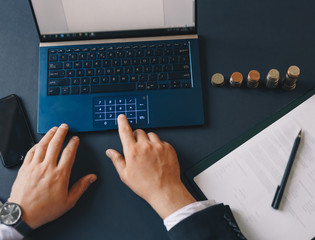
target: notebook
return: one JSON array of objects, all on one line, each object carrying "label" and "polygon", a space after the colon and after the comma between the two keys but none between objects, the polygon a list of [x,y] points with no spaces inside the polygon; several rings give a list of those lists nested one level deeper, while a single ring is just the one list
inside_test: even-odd
[{"label": "notebook", "polygon": [[38,94],[38,122],[37,129],[38,133],[45,133],[52,127],[66,122],[72,132],[91,131],[101,131],[117,128],[117,115],[125,114],[133,128],[145,128],[179,126],[196,125],[202,125],[204,120],[199,59],[198,39],[196,21],[196,0],[56,0],[50,1],[30,0],[30,4],[36,24],[40,40]]},{"label": "notebook", "polygon": [[[202,196],[220,202],[230,205],[237,221],[244,235],[249,239],[265,240],[282,239],[293,240],[297,239],[308,240],[315,236],[315,203],[314,199],[315,193],[315,181],[314,177],[315,167],[315,152],[314,148],[315,140],[315,129],[314,125],[315,119],[315,88],[286,107],[234,141],[206,158],[186,173],[188,177]],[[275,210],[271,206],[276,189],[280,183],[296,136],[300,129],[304,132],[280,206],[279,210]]]}]

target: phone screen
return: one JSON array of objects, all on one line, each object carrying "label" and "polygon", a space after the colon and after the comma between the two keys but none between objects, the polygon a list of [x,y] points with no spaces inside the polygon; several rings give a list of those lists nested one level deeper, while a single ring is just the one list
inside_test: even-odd
[{"label": "phone screen", "polygon": [[28,151],[35,143],[33,136],[28,125],[28,121],[21,104],[20,105],[19,98],[15,95],[11,95],[7,97],[0,100],[0,158],[5,167],[12,167],[22,162]]}]

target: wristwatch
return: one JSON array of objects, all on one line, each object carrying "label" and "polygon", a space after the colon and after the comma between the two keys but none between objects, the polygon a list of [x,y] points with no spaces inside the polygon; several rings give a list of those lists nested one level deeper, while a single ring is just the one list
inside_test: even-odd
[{"label": "wristwatch", "polygon": [[0,223],[9,226],[11,226],[24,236],[28,235],[33,229],[24,222],[22,218],[22,212],[21,208],[18,204],[14,203],[7,202],[3,204],[0,201]]}]

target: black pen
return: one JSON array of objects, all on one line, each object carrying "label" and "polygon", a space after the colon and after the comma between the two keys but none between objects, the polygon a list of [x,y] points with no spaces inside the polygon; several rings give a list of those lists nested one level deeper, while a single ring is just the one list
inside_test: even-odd
[{"label": "black pen", "polygon": [[297,152],[301,140],[302,132],[302,128],[295,140],[286,168],[281,182],[280,186],[278,185],[274,198],[272,203],[272,207],[275,209],[278,209],[284,192],[286,185],[291,169],[294,162],[295,156]]}]

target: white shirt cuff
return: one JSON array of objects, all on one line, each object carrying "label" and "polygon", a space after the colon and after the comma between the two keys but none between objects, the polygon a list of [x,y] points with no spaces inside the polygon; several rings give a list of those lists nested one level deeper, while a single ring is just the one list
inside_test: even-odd
[{"label": "white shirt cuff", "polygon": [[24,238],[23,234],[22,236],[17,230],[16,231],[13,227],[2,224],[0,224],[0,240],[20,240]]},{"label": "white shirt cuff", "polygon": [[216,204],[217,203],[213,200],[206,200],[208,201],[203,201],[195,202],[184,207],[178,210],[170,215],[166,218],[164,220],[164,224],[167,230],[168,231],[172,228],[177,224],[183,220],[187,218],[195,213],[203,210],[207,208]]}]

